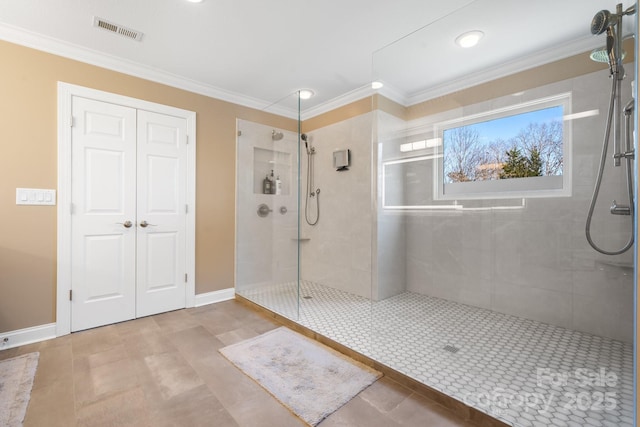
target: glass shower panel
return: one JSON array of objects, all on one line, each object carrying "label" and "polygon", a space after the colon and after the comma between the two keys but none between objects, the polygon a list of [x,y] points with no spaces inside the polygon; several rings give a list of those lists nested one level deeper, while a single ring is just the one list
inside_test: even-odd
[{"label": "glass shower panel", "polygon": [[[605,45],[605,36],[592,36],[588,28],[593,14],[612,5],[594,1],[569,1],[553,5],[564,21],[544,36],[546,43],[531,48],[520,42],[520,52],[507,56],[511,41],[532,40],[539,28],[521,17],[544,11],[546,2],[529,2],[514,21],[507,2],[476,0],[373,54],[373,78],[385,84],[375,97],[374,143],[375,229],[372,242],[374,263],[371,355],[377,360],[476,409],[514,425],[530,425],[526,414],[542,417],[550,425],[563,420],[566,407],[585,426],[592,419],[606,419],[617,425],[633,425],[634,249],[619,255],[605,255],[591,248],[585,236],[585,226],[600,163],[612,85],[609,64],[590,60],[590,52]],[[623,247],[634,231],[630,215],[611,215],[611,204],[627,205],[626,166],[613,167],[611,142],[591,226],[592,238],[608,251]],[[622,17],[625,78],[621,79],[620,104],[633,109],[635,15]],[[571,403],[571,393],[582,393],[594,403],[600,391],[615,397],[616,408]],[[453,40],[470,28],[486,32],[476,49],[462,49]],[[581,381],[583,374],[610,373],[618,379],[599,388]],[[549,375],[562,375],[567,380],[556,389]],[[533,397],[552,403],[542,406],[525,400]],[[488,49],[497,42],[506,49]]]},{"label": "glass shower panel", "polygon": [[[302,178],[301,209],[307,209],[301,215],[301,323],[322,335],[364,354],[368,354],[371,322],[370,311],[371,304],[372,256],[371,242],[373,229],[373,223],[371,206],[373,198],[371,183],[372,145],[371,136],[373,116],[371,112],[316,126],[302,122],[307,141],[301,144],[301,174]],[[349,165],[346,169],[334,165],[334,157],[348,151]]]},{"label": "glass shower panel", "polygon": [[236,294],[295,321],[299,318],[299,166],[299,116],[297,94],[282,100],[266,109],[259,122],[242,119],[237,120],[236,266]]}]

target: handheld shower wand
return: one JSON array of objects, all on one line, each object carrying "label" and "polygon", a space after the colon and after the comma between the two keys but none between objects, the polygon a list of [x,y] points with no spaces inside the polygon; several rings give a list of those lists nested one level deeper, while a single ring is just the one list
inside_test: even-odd
[{"label": "handheld shower wand", "polygon": [[[313,157],[316,153],[315,148],[309,146],[307,134],[302,133],[299,137],[304,141],[307,154],[307,181],[305,201],[305,219],[308,224],[312,226],[318,224],[320,213],[319,198],[320,190],[318,187],[316,190],[313,182],[314,176],[314,164]],[[315,198],[316,204],[316,212],[315,221],[310,219],[308,209],[309,205],[309,201],[311,198]]]},{"label": "handheld shower wand", "polygon": [[[632,167],[632,161],[635,155],[633,148],[631,122],[630,117],[633,111],[634,102],[629,102],[624,109],[625,121],[625,151],[621,152],[621,140],[622,102],[621,98],[622,82],[625,77],[623,64],[622,35],[622,16],[636,13],[635,5],[623,11],[622,4],[617,4],[615,15],[606,10],[599,11],[594,17],[591,23],[591,33],[596,36],[606,32],[606,53],[612,84],[606,121],[603,144],[598,171],[585,226],[585,232],[588,243],[597,251],[606,255],[618,255],[624,253],[634,245],[634,201]],[[615,215],[628,215],[631,219],[631,231],[628,241],[620,250],[604,250],[595,243],[591,236],[591,225],[596,203],[603,177],[611,130],[613,130],[614,162],[615,167],[621,166],[621,158],[626,159],[626,176],[629,205],[618,205],[614,199],[609,212]]]},{"label": "handheld shower wand", "polygon": [[610,76],[618,73],[616,54],[615,44],[616,40],[612,28],[608,27],[606,31],[607,32],[606,41],[606,49],[607,53],[610,72]]}]

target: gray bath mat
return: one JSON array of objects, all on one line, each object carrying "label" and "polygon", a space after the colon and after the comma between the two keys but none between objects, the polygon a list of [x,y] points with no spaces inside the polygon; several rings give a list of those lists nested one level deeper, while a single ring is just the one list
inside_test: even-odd
[{"label": "gray bath mat", "polygon": [[295,414],[310,425],[315,426],[326,417],[338,409],[380,377],[380,373],[321,344],[284,327],[280,327],[259,336],[220,349],[221,353],[234,364],[268,391]]},{"label": "gray bath mat", "polygon": [[13,358],[0,361],[0,426],[15,427],[22,426],[30,396],[38,362],[39,353],[35,352]]}]

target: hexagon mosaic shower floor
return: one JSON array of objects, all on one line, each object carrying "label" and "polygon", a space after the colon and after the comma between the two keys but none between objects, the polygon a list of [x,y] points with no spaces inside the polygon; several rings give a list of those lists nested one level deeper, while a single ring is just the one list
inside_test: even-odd
[{"label": "hexagon mosaic shower floor", "polygon": [[540,426],[590,426],[617,427],[633,425],[633,345],[622,342],[432,297],[408,292],[374,303],[368,299],[308,281],[301,281],[299,307],[297,301],[297,284],[293,282],[240,291],[239,295],[347,346],[433,388],[443,392],[510,425],[521,427]]}]

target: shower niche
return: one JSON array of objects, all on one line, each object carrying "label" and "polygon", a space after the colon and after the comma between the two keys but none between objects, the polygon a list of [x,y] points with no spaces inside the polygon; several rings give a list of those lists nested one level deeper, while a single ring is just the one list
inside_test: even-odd
[{"label": "shower niche", "polygon": [[291,173],[292,169],[291,162],[291,153],[257,147],[253,147],[253,190],[254,194],[268,194],[276,195],[275,191],[266,193],[264,189],[264,181],[273,171],[274,187],[276,184],[275,180],[279,178],[281,191],[279,195],[289,195],[291,191]]}]

